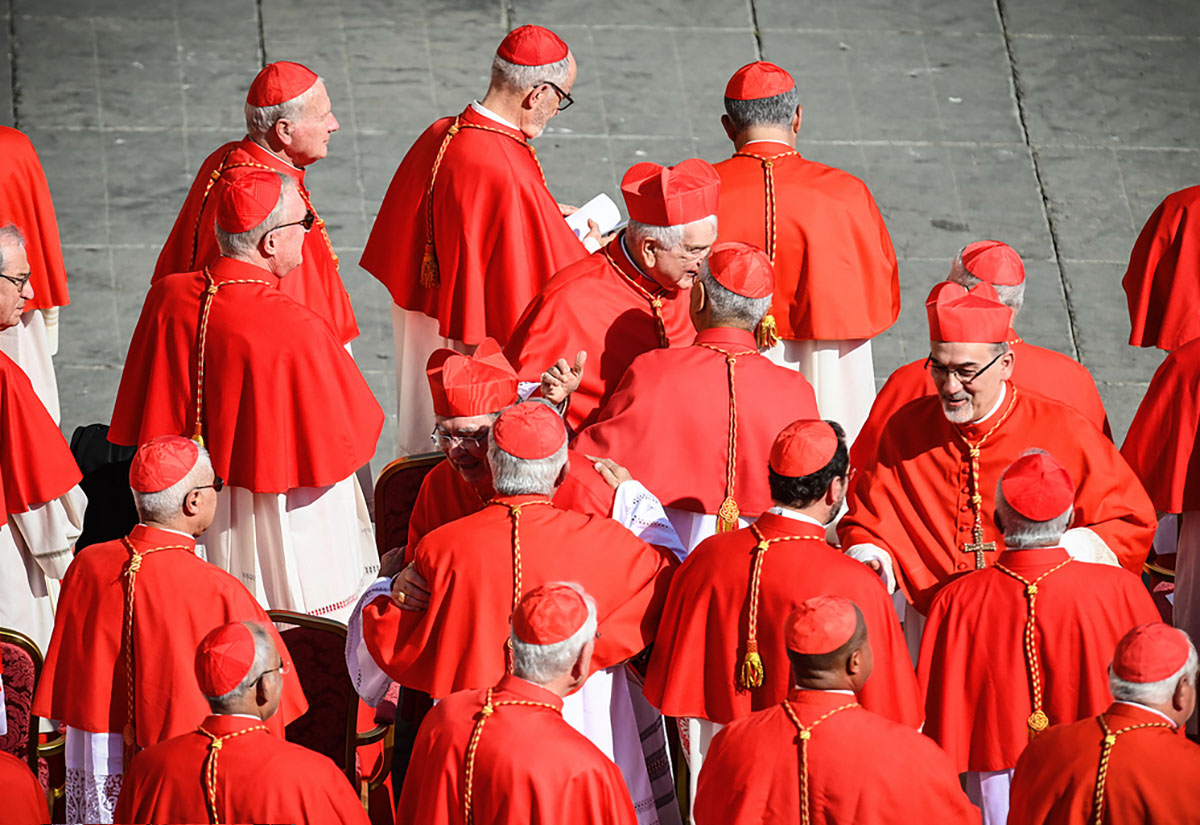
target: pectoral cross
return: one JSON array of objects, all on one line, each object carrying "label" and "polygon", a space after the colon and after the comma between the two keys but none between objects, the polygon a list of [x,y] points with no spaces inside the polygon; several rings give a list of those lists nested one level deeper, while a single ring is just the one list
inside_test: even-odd
[{"label": "pectoral cross", "polygon": [[973,542],[962,545],[961,553],[975,553],[975,562],[977,570],[985,568],[985,561],[984,552],[995,550],[995,542],[983,542],[983,530],[981,525],[976,524],[973,530]]}]

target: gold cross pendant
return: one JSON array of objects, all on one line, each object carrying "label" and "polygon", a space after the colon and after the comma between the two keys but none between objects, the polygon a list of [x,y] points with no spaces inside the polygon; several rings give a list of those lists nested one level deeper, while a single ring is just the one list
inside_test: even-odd
[{"label": "gold cross pendant", "polygon": [[962,553],[974,553],[976,570],[985,568],[985,560],[984,553],[988,551],[995,551],[995,542],[984,542],[982,526],[976,525],[973,530],[973,542],[962,545]]}]

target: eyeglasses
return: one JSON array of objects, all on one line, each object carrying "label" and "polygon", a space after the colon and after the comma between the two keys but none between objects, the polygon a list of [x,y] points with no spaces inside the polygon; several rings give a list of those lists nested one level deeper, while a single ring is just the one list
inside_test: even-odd
[{"label": "eyeglasses", "polygon": [[190,489],[189,493],[193,491],[211,488],[218,493],[223,489],[225,482],[218,476],[214,476],[214,481],[208,485],[203,485]]},{"label": "eyeglasses", "polygon": [[294,225],[301,225],[306,233],[313,227],[317,216],[312,210],[307,210],[304,218],[299,221],[291,222],[276,226],[268,230],[264,233],[264,237],[271,232]]},{"label": "eyeglasses", "polygon": [[436,428],[430,436],[433,443],[440,449],[446,449],[455,444],[460,444],[465,447],[469,448],[473,447],[477,448],[481,447],[487,443],[488,433],[486,429],[474,433],[462,434],[451,434]]},{"label": "eyeglasses", "polygon": [[683,246],[682,244],[678,246],[680,256],[683,261],[689,263],[700,260],[707,256],[711,250],[711,246],[691,247]]},{"label": "eyeglasses", "polygon": [[952,375],[963,385],[969,385],[1007,353],[1007,350],[999,354],[983,367],[977,370],[969,370],[951,369],[933,360],[932,355],[928,356],[925,363],[925,367],[936,380],[943,380]]},{"label": "eyeglasses", "polygon": [[260,680],[264,678],[269,674],[274,672],[278,672],[282,675],[287,675],[290,671],[290,665],[282,662],[279,667],[264,671],[258,678]]},{"label": "eyeglasses", "polygon": [[28,273],[19,278],[6,275],[0,275],[0,277],[12,283],[17,289],[19,293],[23,291],[31,278],[31,273]]},{"label": "eyeglasses", "polygon": [[573,98],[556,84],[548,80],[543,80],[536,84],[537,86],[546,85],[550,86],[556,93],[559,99],[557,107],[558,111],[562,111],[574,104]]}]

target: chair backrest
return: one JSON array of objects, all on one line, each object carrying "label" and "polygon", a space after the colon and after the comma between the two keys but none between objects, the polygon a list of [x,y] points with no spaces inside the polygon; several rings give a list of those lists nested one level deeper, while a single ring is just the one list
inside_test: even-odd
[{"label": "chair backrest", "polygon": [[36,776],[39,769],[37,727],[40,719],[32,713],[31,706],[43,663],[43,656],[36,643],[26,635],[15,630],[0,627],[0,656],[3,660],[5,713],[7,720],[7,733],[0,738],[0,749],[27,762]]},{"label": "chair backrest", "polygon": [[397,458],[382,469],[376,481],[374,490],[377,550],[381,556],[392,548],[403,546],[407,540],[409,522],[421,484],[430,471],[445,459],[441,451]]},{"label": "chair backrest", "polygon": [[346,626],[336,621],[283,610],[268,611],[269,618],[276,623],[286,644],[309,704],[309,711],[288,725],[285,732],[287,740],[304,746],[328,756],[346,773],[352,785],[357,786],[355,755],[357,728],[358,697],[345,665]]}]

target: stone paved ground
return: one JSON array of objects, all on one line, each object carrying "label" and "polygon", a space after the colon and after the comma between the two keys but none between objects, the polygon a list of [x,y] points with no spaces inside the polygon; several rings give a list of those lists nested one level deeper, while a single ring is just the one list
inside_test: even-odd
[{"label": "stone paved ground", "polygon": [[[244,90],[264,60],[299,59],[326,77],[342,127],[327,158],[312,168],[308,181],[338,249],[363,332],[354,352],[386,411],[395,409],[387,292],[355,264],[391,174],[412,140],[434,117],[457,111],[486,88],[490,55],[507,28],[529,21],[552,26],[572,45],[580,62],[577,102],[537,144],[552,189],[562,202],[582,202],[600,189],[616,197],[621,172],[639,158],[671,163],[695,154],[717,161],[729,152],[718,123],[724,82],[735,68],[760,56],[789,68],[803,89],[802,153],[865,178],[881,205],[901,260],[904,308],[899,323],[876,343],[877,377],[926,352],[922,298],[963,243],[990,236],[1012,243],[1025,258],[1032,284],[1020,328],[1028,339],[1078,357],[1095,373],[1121,439],[1161,354],[1127,347],[1128,323],[1119,279],[1138,229],[1163,195],[1200,180],[1200,84],[1196,84],[1200,18],[1192,0],[600,0],[0,0],[0,52],[12,54],[0,67],[0,120],[28,131],[43,159],[58,211],[73,293],[57,361],[65,429],[108,418],[125,352],[156,255],[201,159],[222,142],[239,137]],[[378,449],[377,466],[393,452],[392,421]]]}]

